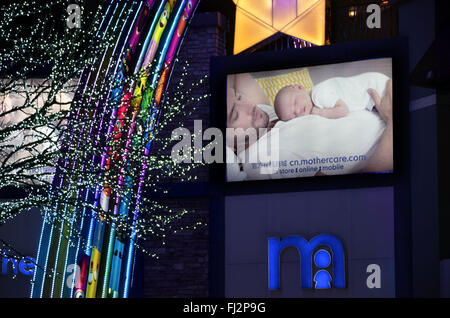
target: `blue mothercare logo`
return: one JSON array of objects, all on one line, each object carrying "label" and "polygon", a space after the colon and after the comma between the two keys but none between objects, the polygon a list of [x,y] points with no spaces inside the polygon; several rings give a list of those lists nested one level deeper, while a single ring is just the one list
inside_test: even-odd
[{"label": "blue mothercare logo", "polygon": [[[278,238],[268,238],[268,258],[269,290],[275,290],[280,289],[280,256],[284,248],[289,247],[293,247],[297,249],[300,255],[300,267],[301,287],[307,289],[316,288],[314,289],[345,288],[346,283],[345,270],[345,254],[343,246],[339,239],[333,235],[325,234],[321,234],[308,241],[302,237],[298,236],[293,236],[287,237],[281,240]],[[314,273],[313,270],[313,263],[314,265]]]}]

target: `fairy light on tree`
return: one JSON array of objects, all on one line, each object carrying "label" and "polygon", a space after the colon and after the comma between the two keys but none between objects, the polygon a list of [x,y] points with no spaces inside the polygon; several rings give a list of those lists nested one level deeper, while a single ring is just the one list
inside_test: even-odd
[{"label": "fairy light on tree", "polygon": [[[0,43],[0,191],[9,192],[19,188],[24,195],[17,199],[10,199],[0,202],[0,225],[8,222],[18,214],[38,207],[49,223],[53,225],[54,231],[68,241],[69,246],[73,247],[81,241],[82,248],[87,248],[85,238],[79,226],[82,217],[86,217],[93,211],[110,227],[113,223],[122,236],[129,237],[134,215],[116,216],[111,213],[104,214],[93,202],[92,194],[99,185],[107,184],[115,195],[124,196],[124,190],[118,182],[120,173],[132,180],[132,189],[137,189],[144,159],[148,166],[144,181],[147,193],[167,193],[168,189],[161,185],[168,180],[193,181],[197,178],[191,171],[203,163],[177,165],[167,152],[174,143],[169,137],[163,137],[163,131],[174,124],[175,118],[188,118],[195,110],[195,106],[208,98],[208,93],[198,97],[192,97],[192,90],[207,85],[204,77],[189,85],[184,84],[188,74],[185,68],[174,94],[166,97],[161,105],[161,117],[151,133],[144,136],[144,122],[137,122],[136,146],[130,148],[127,157],[129,169],[121,170],[123,163],[120,156],[111,156],[111,170],[102,168],[99,160],[106,149],[111,149],[113,153],[120,151],[124,141],[114,140],[113,135],[106,132],[114,110],[124,102],[124,95],[112,98],[111,91],[137,81],[140,74],[126,76],[118,82],[113,63],[105,69],[101,68],[103,59],[117,60],[117,53],[110,47],[117,41],[118,31],[132,12],[132,4],[128,5],[118,19],[117,28],[101,26],[105,10],[110,3],[105,1],[91,11],[85,10],[89,1],[78,1],[81,11],[81,28],[67,28],[67,9],[71,1],[54,0],[43,3],[30,0],[3,5],[0,10],[0,28],[2,32]],[[140,216],[133,228],[137,236],[136,246],[149,255],[155,256],[154,251],[148,251],[138,242],[155,237],[165,238],[166,233],[180,231],[184,228],[173,226],[173,221],[178,220],[191,211],[184,209],[174,211],[149,195],[138,199],[136,191],[131,191],[130,203],[141,199],[138,212]],[[150,141],[159,145],[152,148],[148,158],[144,158],[142,150]],[[127,133],[130,122],[127,118],[119,131],[122,135]],[[58,275],[54,268],[47,268],[46,273],[51,276]],[[153,77],[151,65],[147,77]],[[197,223],[191,226],[196,228],[205,224]]]}]

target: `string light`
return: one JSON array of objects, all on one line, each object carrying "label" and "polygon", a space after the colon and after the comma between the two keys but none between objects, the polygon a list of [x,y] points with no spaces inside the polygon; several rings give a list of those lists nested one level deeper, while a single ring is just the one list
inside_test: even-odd
[{"label": "string light", "polygon": [[[208,83],[207,75],[193,82],[189,72],[189,62],[183,66],[181,76],[172,94],[165,95],[164,103],[159,106],[161,113],[159,121],[150,134],[145,134],[143,121],[137,123],[136,145],[128,150],[128,169],[122,169],[120,156],[111,158],[111,170],[102,169],[98,159],[106,149],[119,149],[124,146],[105,131],[115,108],[123,101],[123,96],[110,96],[110,92],[140,79],[141,74],[127,75],[117,82],[113,70],[100,72],[101,57],[116,40],[118,30],[102,24],[105,11],[111,7],[105,2],[98,6],[94,12],[83,11],[82,27],[70,29],[65,26],[67,15],[65,9],[72,1],[64,0],[51,0],[43,4],[29,0],[18,3],[1,6],[0,11],[0,28],[3,32],[0,53],[0,106],[13,94],[23,94],[23,99],[10,112],[0,111],[0,188],[12,187],[24,191],[24,197],[0,202],[0,220],[2,224],[9,221],[17,215],[38,207],[45,223],[52,229],[50,236],[66,241],[68,247],[87,251],[91,246],[80,225],[92,210],[96,213],[95,219],[104,221],[107,226],[112,226],[125,237],[135,234],[134,245],[142,252],[152,257],[157,257],[157,253],[143,246],[146,241],[158,238],[165,244],[167,234],[206,226],[202,221],[191,225],[175,225],[175,221],[180,220],[193,211],[186,209],[171,209],[168,205],[158,201],[156,194],[168,194],[168,189],[163,184],[173,180],[181,182],[198,180],[192,171],[205,164],[197,163],[186,165],[175,164],[169,154],[174,142],[165,132],[173,126],[177,126],[176,119],[182,120],[194,114],[196,106],[209,98],[209,93],[193,97],[193,91],[207,91]],[[107,184],[116,195],[123,196],[125,190],[119,185],[117,176],[121,173],[132,180],[133,190],[139,186],[139,178],[144,161],[148,170],[143,181],[146,190],[145,195],[138,196],[136,191],[131,191],[129,216],[115,216],[111,213],[105,214],[95,205],[89,192],[93,193],[99,184]],[[55,266],[42,266],[38,264],[38,269],[55,282],[64,276]],[[32,131],[32,137],[18,144],[11,144],[12,137],[25,131]],[[19,122],[6,122],[7,114],[17,114],[27,113]],[[143,153],[142,148],[151,142],[156,144],[146,159]],[[35,83],[24,80],[35,74],[45,74],[43,79]],[[129,10],[125,10],[117,25],[121,26],[132,11],[130,5]],[[26,152],[27,156],[20,160],[12,161],[13,154]],[[124,134],[128,131],[129,120],[125,121],[119,132]],[[147,68],[147,77],[153,78],[153,64]],[[70,96],[69,100],[61,100],[61,93]],[[134,205],[139,199],[141,203],[135,212]],[[134,213],[138,213],[141,217],[135,221]],[[53,184],[50,180],[55,173],[56,177]],[[84,6],[88,1],[81,1],[80,6]],[[56,167],[56,173],[47,168]],[[24,18],[29,23],[21,24]],[[187,77],[192,84],[187,84]]]}]

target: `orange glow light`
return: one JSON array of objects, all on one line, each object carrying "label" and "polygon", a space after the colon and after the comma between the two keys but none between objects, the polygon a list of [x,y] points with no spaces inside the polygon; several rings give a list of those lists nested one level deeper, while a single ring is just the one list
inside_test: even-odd
[{"label": "orange glow light", "polygon": [[357,10],[353,7],[352,6],[349,10],[349,17],[355,17],[357,14]]},{"label": "orange glow light", "polygon": [[325,0],[233,0],[236,5],[236,18],[235,31],[234,54],[237,54],[269,37],[278,32],[299,38],[317,45],[325,45]]}]

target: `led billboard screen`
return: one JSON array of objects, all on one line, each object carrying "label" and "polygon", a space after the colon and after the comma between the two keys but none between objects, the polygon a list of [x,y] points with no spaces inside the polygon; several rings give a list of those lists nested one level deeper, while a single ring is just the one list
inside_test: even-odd
[{"label": "led billboard screen", "polygon": [[241,181],[292,178],[382,172],[393,172],[393,126],[392,115],[393,111],[392,86],[392,58],[378,58],[342,63],[308,66],[287,69],[248,73],[228,74],[227,79],[227,113],[226,124],[227,182]]}]

